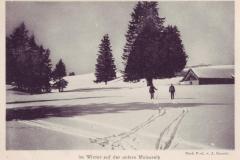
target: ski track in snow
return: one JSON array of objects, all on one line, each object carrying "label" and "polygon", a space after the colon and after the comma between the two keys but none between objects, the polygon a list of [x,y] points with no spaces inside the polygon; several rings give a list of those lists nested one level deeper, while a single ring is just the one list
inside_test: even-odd
[{"label": "ski track in snow", "polygon": [[[151,123],[157,119],[167,113],[165,109],[161,109],[158,114],[150,116],[146,121],[130,130],[131,131],[121,133],[117,135],[107,136],[109,137],[98,138],[92,139],[94,138],[90,138],[90,142],[92,143],[96,143],[102,147],[106,147],[111,146],[111,150],[117,149],[121,149],[125,150],[128,149],[132,149],[137,150],[137,147],[130,143],[135,141],[137,137],[136,133],[145,127],[151,125]],[[173,144],[175,145],[171,147],[173,141],[177,132],[177,130],[183,118],[184,118],[188,111],[184,109],[184,110],[161,131],[156,143],[155,149],[158,150],[163,150],[172,148],[176,148],[179,143]],[[185,141],[181,139],[181,141],[185,144],[191,145],[196,147],[200,147],[202,145],[193,143],[185,142]],[[180,139],[179,137],[177,141]]]},{"label": "ski track in snow", "polygon": [[178,128],[181,122],[185,115],[188,111],[183,110],[183,111],[180,115],[167,125],[167,126],[161,133],[160,131],[160,135],[156,143],[155,149],[158,150],[162,150],[169,149],[176,134]]},{"label": "ski track in snow", "polygon": [[[96,143],[101,146],[103,147],[107,147],[111,146],[111,150],[118,149],[124,149],[122,150],[128,149],[132,149],[136,150],[138,148],[129,142],[131,142],[135,141],[137,137],[136,136],[137,132],[144,128],[145,127],[151,125],[151,123],[160,117],[166,114],[166,110],[161,108],[158,114],[150,116],[146,121],[135,127],[129,131],[128,132],[124,132],[119,134],[101,138],[90,138],[90,142],[92,143]],[[183,110],[183,111],[180,115],[167,125],[167,127],[160,133],[160,137],[157,140],[155,149],[159,150],[160,149],[167,149],[170,147],[175,136],[178,128],[181,122],[185,115],[188,111]]]},{"label": "ski track in snow", "polygon": [[[137,133],[141,130],[150,125],[159,118],[164,116],[167,113],[165,108],[160,108],[158,113],[152,115],[145,121],[133,128],[129,130],[125,128],[121,128],[114,126],[100,123],[96,123],[93,121],[81,119],[74,119],[81,122],[86,122],[94,124],[98,126],[107,128],[108,129],[119,130],[123,131],[118,134],[114,134],[110,136],[104,137],[104,134],[98,132],[96,133],[89,131],[84,130],[60,124],[56,124],[55,122],[49,122],[45,120],[27,120],[19,121],[21,123],[35,127],[46,129],[66,134],[73,136],[89,139],[90,143],[94,143],[103,147],[108,148],[113,150],[117,149],[124,150],[130,149],[137,150],[138,143],[139,139],[143,137],[148,138],[156,138],[155,150],[159,150],[172,149],[176,148],[179,144],[183,144],[191,146],[198,148],[211,148],[213,147],[197,143],[186,141],[180,137],[175,137],[178,128],[182,120],[188,112],[188,110],[183,109],[183,111],[174,119],[160,132],[159,137],[148,133]],[[174,138],[175,142],[173,143]]]}]

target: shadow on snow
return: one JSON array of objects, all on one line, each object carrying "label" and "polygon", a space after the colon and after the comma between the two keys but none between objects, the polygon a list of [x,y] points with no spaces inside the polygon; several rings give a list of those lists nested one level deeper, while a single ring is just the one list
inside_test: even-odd
[{"label": "shadow on snow", "polygon": [[26,103],[41,102],[56,101],[66,101],[70,100],[85,99],[91,99],[102,98],[111,97],[115,97],[113,96],[100,96],[96,97],[81,97],[75,98],[61,99],[52,99],[42,100],[38,100],[24,101],[20,101],[8,102],[5,104],[13,104],[22,103]]},{"label": "shadow on snow", "polygon": [[82,88],[70,90],[63,91],[66,92],[85,92],[100,91],[109,91],[119,89],[123,89],[128,87],[104,87],[102,88]]},{"label": "shadow on snow", "polygon": [[16,120],[31,120],[44,118],[55,117],[69,117],[86,115],[91,114],[117,113],[129,111],[146,110],[155,110],[159,109],[160,105],[162,107],[171,107],[175,108],[188,107],[205,106],[209,105],[218,106],[224,105],[226,104],[218,103],[174,103],[176,104],[168,103],[153,104],[149,103],[131,103],[115,104],[111,104],[105,103],[99,104],[91,103],[93,104],[83,105],[73,105],[53,106],[49,105],[35,106],[28,106],[19,108],[15,108],[7,109],[6,112],[6,119],[7,121]]}]

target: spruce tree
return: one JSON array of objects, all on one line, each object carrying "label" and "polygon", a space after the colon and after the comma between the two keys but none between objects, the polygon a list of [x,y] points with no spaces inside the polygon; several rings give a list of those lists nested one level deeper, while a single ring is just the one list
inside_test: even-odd
[{"label": "spruce tree", "polygon": [[133,47],[128,59],[128,62],[125,69],[125,73],[126,81],[138,81],[141,79],[146,79],[149,85],[153,84],[152,83],[152,79],[154,78],[158,78],[158,77],[161,73],[160,67],[161,65],[161,54],[159,51],[159,42],[161,37],[161,33],[155,25],[154,22],[149,19],[148,23],[144,26],[142,31],[138,36],[135,41],[132,47]]},{"label": "spruce tree", "polygon": [[[143,12],[136,12],[136,14],[140,14],[141,23],[137,25],[138,27],[138,32],[135,37],[131,44],[127,42],[130,48],[129,52],[125,56],[126,63],[124,73],[124,80],[133,82],[138,81],[141,79],[146,79],[148,86],[152,84],[153,79],[159,78],[174,77],[175,73],[182,70],[185,66],[187,61],[187,57],[184,51],[184,47],[183,47],[179,32],[176,27],[169,26],[165,28],[163,25],[163,19],[158,17],[157,8],[157,2],[142,2],[142,7]],[[138,5],[141,3],[139,1]]]},{"label": "spruce tree", "polygon": [[107,82],[112,80],[116,78],[116,71],[115,73],[116,67],[114,63],[114,59],[112,53],[111,46],[108,34],[107,34],[105,35],[104,35],[99,46],[99,52],[97,60],[97,62],[95,70],[95,74],[96,78],[95,82],[97,83],[101,82],[105,82],[106,85],[107,83]]},{"label": "spruce tree", "polygon": [[7,49],[6,54],[7,54],[6,58],[10,58],[6,60],[9,61],[12,63],[10,68],[9,64],[7,64],[6,72],[10,72],[8,73],[12,76],[11,78],[14,83],[15,81],[16,86],[20,89],[24,89],[24,79],[25,79],[24,75],[25,71],[24,70],[24,66],[26,58],[26,54],[29,48],[29,39],[28,32],[29,32],[26,28],[25,24],[23,23],[21,23],[13,32],[9,37],[7,43]]},{"label": "spruce tree", "polygon": [[40,51],[43,55],[42,58],[43,58],[41,62],[42,79],[42,84],[43,88],[46,92],[50,92],[51,90],[51,86],[49,82],[51,81],[51,76],[52,72],[51,70],[52,66],[50,58],[49,59],[50,54],[50,50],[48,49],[44,49],[42,48],[43,49],[41,52],[41,48],[41,47],[40,46]]},{"label": "spruce tree", "polygon": [[[156,2],[140,2],[142,1],[138,2],[134,8],[132,13],[131,14],[131,19],[128,25],[128,30],[125,36],[126,38],[126,43],[123,50],[123,54],[122,57],[124,66],[126,67],[126,65],[129,55],[132,51],[132,48],[133,44],[138,36],[139,33],[142,32],[143,27],[145,24],[147,19],[150,17],[152,18],[159,29],[162,30],[163,28],[164,18],[160,18],[158,14],[158,9],[157,7],[158,3]],[[124,75],[126,74],[125,71],[123,71]]]},{"label": "spruce tree", "polygon": [[179,30],[178,30],[177,26],[172,26],[168,25],[164,30],[163,35],[163,49],[162,53],[164,54],[166,58],[164,66],[165,66],[164,68],[166,77],[172,77],[176,74],[175,73],[182,71],[186,65],[188,56],[186,55],[183,43],[182,42]]},{"label": "spruce tree", "polygon": [[31,92],[42,92],[42,91],[46,92],[50,92],[50,83],[49,83],[51,79],[51,60],[49,59],[50,51],[49,49],[44,49],[44,48],[41,44],[40,46],[36,44],[34,35],[33,34],[30,38],[30,42],[29,43],[30,47],[27,58],[28,62],[26,64],[26,68],[27,74],[26,76],[28,81],[27,84],[31,86],[28,87],[31,89]]},{"label": "spruce tree", "polygon": [[58,63],[57,63],[55,68],[52,74],[53,74],[53,78],[55,82],[55,86],[59,89],[59,92],[63,92],[63,88],[65,88],[66,87],[68,83],[67,81],[62,78],[65,76],[66,76],[66,69],[65,65],[62,60],[61,58]]},{"label": "spruce tree", "polygon": [[61,58],[58,63],[57,63],[55,68],[53,72],[53,75],[54,79],[60,79],[64,77],[65,75],[66,77],[66,69],[65,65],[62,60]]},{"label": "spruce tree", "polygon": [[[154,29],[159,31],[159,33],[163,31],[164,27],[163,25],[164,21],[164,18],[160,18],[158,12],[158,7],[157,9],[158,2],[144,1],[142,2],[138,2],[132,14],[131,13],[132,20],[129,22],[129,26],[128,31],[126,35],[126,40],[127,40],[126,44],[124,48],[124,52],[122,57],[124,62],[125,68],[123,73],[124,81],[137,81],[141,79],[137,78],[141,75],[136,76],[137,72],[133,73],[132,71],[136,70],[138,68],[134,68],[134,65],[128,63],[132,63],[132,61],[137,61],[140,59],[136,60],[132,60],[135,54],[136,50],[136,44],[142,42],[136,42],[136,40],[140,41],[139,35],[146,31],[146,28],[150,26],[147,26],[149,22],[153,23],[151,25],[154,25]],[[147,79],[148,85],[152,83],[152,80],[146,77],[145,78]],[[128,60],[128,59],[132,53],[131,60]],[[139,52],[142,53],[141,49]],[[135,50],[134,52],[134,48],[135,46]],[[152,39],[151,36],[150,39]],[[141,44],[144,45],[146,44]]]},{"label": "spruce tree", "polygon": [[32,35],[29,40],[29,47],[28,51],[24,54],[25,56],[25,62],[26,63],[22,64],[22,68],[25,72],[22,73],[25,78],[24,81],[25,86],[28,90],[28,92],[32,93],[36,92],[40,92],[41,88],[40,84],[38,83],[40,82],[39,75],[41,74],[39,74],[37,69],[39,68],[38,63],[40,56],[38,52],[39,52],[38,47],[38,45],[36,44],[34,35]]}]

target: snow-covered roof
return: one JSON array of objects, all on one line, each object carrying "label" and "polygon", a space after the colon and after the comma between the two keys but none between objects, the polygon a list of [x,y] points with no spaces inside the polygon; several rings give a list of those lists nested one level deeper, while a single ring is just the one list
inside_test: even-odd
[{"label": "snow-covered roof", "polygon": [[192,71],[196,74],[198,78],[233,78],[234,72],[234,66],[232,65],[223,65],[221,66],[210,66],[204,67],[192,68]]}]

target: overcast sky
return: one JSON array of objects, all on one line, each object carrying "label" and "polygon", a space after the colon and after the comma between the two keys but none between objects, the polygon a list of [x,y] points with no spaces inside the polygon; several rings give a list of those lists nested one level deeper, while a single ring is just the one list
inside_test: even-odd
[{"label": "overcast sky", "polygon": [[[127,30],[127,26],[130,19],[130,15],[136,2],[6,2],[6,28],[7,34],[12,33],[13,29],[24,21],[29,31],[36,36],[38,43],[51,50],[51,58],[54,65],[61,57],[67,67],[68,72],[73,71],[78,74],[92,72],[95,70],[96,57],[98,50],[98,46],[103,35],[108,33],[111,41],[113,53],[117,67],[122,68],[121,58],[123,47],[126,41],[124,36]],[[187,65],[210,64],[234,64],[234,2],[201,2],[159,2],[159,15],[166,18],[165,25],[176,25],[180,31],[186,52],[189,57]]]}]

